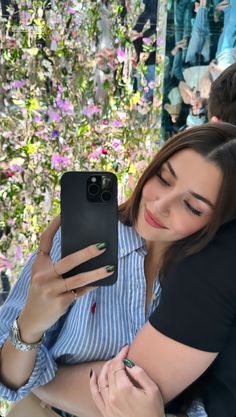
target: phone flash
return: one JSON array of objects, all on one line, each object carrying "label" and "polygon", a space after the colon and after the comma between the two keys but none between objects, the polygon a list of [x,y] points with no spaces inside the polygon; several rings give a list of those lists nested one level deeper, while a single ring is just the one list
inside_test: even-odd
[{"label": "phone flash", "polygon": [[95,183],[97,181],[96,177],[91,177],[91,182]]}]

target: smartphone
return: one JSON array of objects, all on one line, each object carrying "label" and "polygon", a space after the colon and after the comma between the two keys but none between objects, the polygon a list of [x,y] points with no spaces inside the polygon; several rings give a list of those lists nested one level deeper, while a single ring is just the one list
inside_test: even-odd
[{"label": "smartphone", "polygon": [[74,252],[93,244],[104,242],[108,245],[104,253],[80,265],[63,275],[63,278],[67,278],[83,272],[90,271],[108,265],[116,265],[116,270],[111,276],[94,282],[89,285],[104,286],[112,285],[116,282],[117,278],[118,248],[118,216],[117,193],[117,180],[116,175],[110,172],[65,172],[61,178],[61,254],[62,258]]}]

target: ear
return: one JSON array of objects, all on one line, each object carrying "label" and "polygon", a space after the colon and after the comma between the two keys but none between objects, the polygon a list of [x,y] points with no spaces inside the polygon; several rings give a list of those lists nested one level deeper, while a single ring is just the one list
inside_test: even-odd
[{"label": "ear", "polygon": [[210,122],[215,123],[223,122],[222,121],[222,119],[216,116],[212,116],[210,120]]}]

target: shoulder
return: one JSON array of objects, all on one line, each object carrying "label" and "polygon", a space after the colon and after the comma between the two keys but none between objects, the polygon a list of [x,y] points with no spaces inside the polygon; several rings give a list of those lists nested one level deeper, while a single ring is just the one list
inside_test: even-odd
[{"label": "shoulder", "polygon": [[223,226],[208,246],[198,253],[188,257],[179,262],[174,263],[169,269],[163,279],[163,285],[161,299],[160,303],[156,310],[150,318],[150,323],[158,330],[175,339],[200,349],[216,352],[221,350],[230,329],[236,313],[236,295],[235,260],[236,220]]},{"label": "shoulder", "polygon": [[227,281],[234,281],[236,258],[235,246],[236,240],[236,220],[235,220],[222,226],[213,239],[206,247],[197,253],[188,257],[177,263],[173,263],[167,274],[167,278],[172,277],[181,272],[181,276],[189,275],[191,270],[191,276],[211,276],[212,281],[213,280],[221,279],[223,275]]}]

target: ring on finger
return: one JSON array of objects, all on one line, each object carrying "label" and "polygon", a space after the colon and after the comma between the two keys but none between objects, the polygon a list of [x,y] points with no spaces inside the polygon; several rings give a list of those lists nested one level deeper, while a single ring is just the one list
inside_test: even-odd
[{"label": "ring on finger", "polygon": [[78,291],[72,290],[71,291],[71,292],[74,296],[74,301],[76,301],[78,299],[79,295],[77,292]]},{"label": "ring on finger", "polygon": [[109,386],[108,384],[104,384],[106,385],[98,386],[98,392],[100,392],[106,388],[110,387]]},{"label": "ring on finger", "polygon": [[65,290],[65,292],[69,292],[70,290],[68,288],[67,284],[66,279],[62,278]]},{"label": "ring on finger", "polygon": [[124,371],[124,368],[123,367],[121,368],[121,367],[114,370],[113,371],[112,373],[113,375],[120,371]]},{"label": "ring on finger", "polygon": [[38,255],[46,256],[50,254],[39,247],[36,252],[37,256]]},{"label": "ring on finger", "polygon": [[[61,277],[61,276],[56,270],[56,264],[53,264],[53,270],[55,274],[59,277]],[[65,285],[65,287],[66,287],[66,286]],[[68,292],[68,289],[67,290]]]}]

